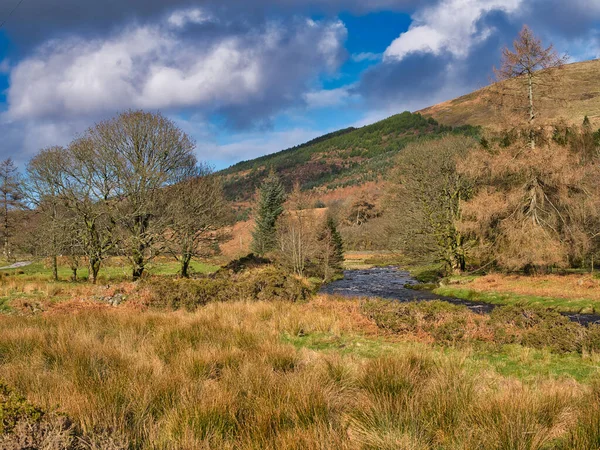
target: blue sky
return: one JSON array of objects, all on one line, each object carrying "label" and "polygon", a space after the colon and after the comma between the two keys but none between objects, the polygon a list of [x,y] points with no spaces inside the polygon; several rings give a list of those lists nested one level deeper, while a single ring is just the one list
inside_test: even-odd
[{"label": "blue sky", "polygon": [[364,125],[405,110],[414,111],[487,85],[503,46],[508,45],[525,22],[548,43],[553,41],[559,51],[568,53],[573,62],[600,56],[600,0],[303,0],[127,0],[24,0],[11,17],[7,17],[19,0],[0,0],[0,20],[9,18],[0,33],[0,158],[11,156],[22,165],[41,148],[68,144],[71,139],[94,123],[130,108],[164,112],[197,141],[198,158],[221,168],[242,160],[281,150],[343,127]]}]

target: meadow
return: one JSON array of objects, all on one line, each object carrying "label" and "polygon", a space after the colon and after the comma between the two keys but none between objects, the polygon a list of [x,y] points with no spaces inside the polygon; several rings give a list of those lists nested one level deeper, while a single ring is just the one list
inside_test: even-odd
[{"label": "meadow", "polygon": [[[267,299],[253,302],[240,297],[187,310],[154,305],[139,284],[113,281],[110,286],[44,282],[45,273],[2,276],[0,286],[35,285],[50,298],[39,311],[14,308],[0,316],[0,448],[87,449],[468,449],[600,449],[600,385],[598,381],[599,358],[593,345],[572,350],[547,343],[543,323],[524,330],[522,336],[536,335],[535,340],[504,340],[491,333],[494,321],[461,308],[435,302],[399,306],[388,302],[343,299],[323,296],[296,302]],[[116,290],[126,294],[126,300],[116,307],[98,299],[99,291]],[[457,325],[468,331],[455,335]],[[580,328],[567,329],[582,336]],[[153,277],[153,283],[170,278]]]}]

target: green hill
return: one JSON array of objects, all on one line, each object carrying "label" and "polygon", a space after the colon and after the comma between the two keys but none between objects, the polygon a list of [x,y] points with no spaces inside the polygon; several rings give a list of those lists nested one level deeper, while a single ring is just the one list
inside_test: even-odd
[{"label": "green hill", "polygon": [[422,139],[433,139],[448,133],[479,134],[479,128],[470,126],[452,127],[439,124],[436,120],[408,112],[404,112],[379,122],[358,129],[350,128],[332,133],[295,147],[249,161],[241,162],[221,172],[224,177],[226,192],[231,199],[240,201],[247,200],[270,170],[275,170],[290,189],[296,181],[305,189],[320,188],[333,189],[360,184],[379,179],[386,173],[394,156],[409,143]]}]

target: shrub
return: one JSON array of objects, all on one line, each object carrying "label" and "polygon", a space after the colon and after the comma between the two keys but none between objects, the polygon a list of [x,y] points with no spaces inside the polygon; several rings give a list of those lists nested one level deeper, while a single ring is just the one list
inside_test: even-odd
[{"label": "shrub", "polygon": [[496,343],[515,343],[534,348],[547,348],[556,352],[570,352],[581,351],[586,334],[586,329],[580,325],[573,322],[567,317],[553,310],[539,307],[527,306],[505,306],[494,310],[490,316],[490,324],[494,332]]},{"label": "shrub", "polygon": [[368,300],[361,303],[361,312],[379,327],[394,333],[427,336],[433,341],[445,345],[453,345],[463,343],[517,344],[538,349],[546,348],[556,353],[564,353],[600,350],[600,325],[592,325],[585,327],[572,321],[567,317],[553,310],[540,307],[510,306],[498,307],[487,317],[470,312],[466,307],[439,301],[433,301],[404,303],[392,301]]},{"label": "shrub", "polygon": [[362,313],[375,322],[379,327],[395,333],[410,333],[414,334],[427,333],[437,342],[448,344],[452,344],[466,339],[466,332],[469,327],[468,320],[470,314],[466,307],[452,304],[441,301],[432,301],[404,303],[392,301],[370,300],[362,303],[361,308]]},{"label": "shrub", "polygon": [[3,384],[0,384],[0,435],[11,432],[19,422],[24,421],[38,422],[42,418],[43,414],[42,410],[28,404],[24,398],[15,393]]},{"label": "shrub", "polygon": [[221,271],[214,277],[194,279],[156,278],[147,281],[146,286],[150,292],[150,306],[177,310],[182,308],[192,311],[210,302],[223,302],[239,300],[260,300],[269,301],[280,300],[293,302],[307,300],[311,294],[311,289],[307,282],[272,266],[267,266],[262,268],[244,271],[240,273]]}]

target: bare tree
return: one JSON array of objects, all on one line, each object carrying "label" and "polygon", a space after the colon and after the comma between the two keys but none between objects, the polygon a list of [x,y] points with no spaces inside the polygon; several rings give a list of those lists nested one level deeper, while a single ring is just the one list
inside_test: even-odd
[{"label": "bare tree", "polygon": [[147,262],[153,255],[153,245],[165,229],[159,225],[160,212],[157,207],[160,190],[182,178],[182,173],[186,173],[197,164],[193,151],[195,147],[194,142],[170,120],[158,113],[149,113],[141,111],[127,111],[112,119],[100,123],[88,130],[86,135],[97,153],[99,160],[95,165],[101,168],[100,175],[110,174],[108,181],[114,185],[115,201],[118,208],[119,222],[125,231],[123,241],[124,249],[133,266],[133,279],[137,280],[142,276]]},{"label": "bare tree", "polygon": [[316,243],[317,235],[315,211],[307,208],[310,204],[310,199],[307,194],[301,191],[299,184],[296,184],[286,203],[286,211],[281,214],[276,223],[278,250],[276,254],[278,261],[297,275],[304,276],[308,265],[314,258],[317,248]]},{"label": "bare tree", "polygon": [[28,164],[26,170],[26,185],[25,190],[27,200],[42,217],[39,225],[40,229],[36,231],[42,239],[38,241],[52,261],[53,280],[58,281],[58,257],[60,249],[60,216],[59,212],[61,204],[60,191],[63,184],[62,178],[63,174],[64,160],[67,156],[65,148],[60,147],[51,147],[40,151]]},{"label": "bare tree", "polygon": [[566,56],[560,56],[552,45],[544,47],[540,39],[536,37],[528,26],[524,25],[518,37],[513,43],[514,49],[504,48],[502,52],[502,62],[500,68],[495,70],[498,81],[504,81],[514,79],[518,81],[523,90],[521,92],[527,96],[527,122],[529,130],[529,144],[531,148],[535,148],[535,133],[533,127],[538,111],[536,104],[537,90],[541,85],[549,83],[553,74],[546,69],[560,68],[567,60]]},{"label": "bare tree", "polygon": [[164,246],[180,263],[180,275],[188,278],[191,261],[194,257],[209,255],[220,240],[219,230],[228,220],[230,216],[229,204],[225,198],[220,178],[212,174],[209,168],[201,166],[191,171],[184,179],[163,190],[162,202],[166,219],[166,229],[163,236]]},{"label": "bare tree", "polygon": [[4,256],[7,260],[11,258],[11,254],[10,241],[13,235],[14,229],[10,216],[11,210],[20,209],[24,207],[21,181],[21,177],[12,159],[8,158],[0,163],[0,205],[2,213],[2,226],[3,252]]}]

